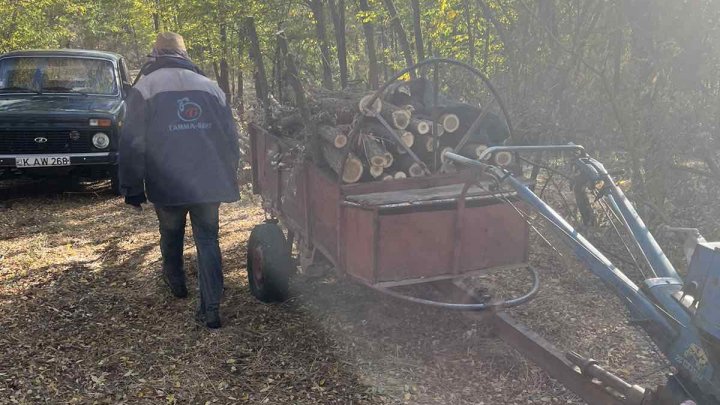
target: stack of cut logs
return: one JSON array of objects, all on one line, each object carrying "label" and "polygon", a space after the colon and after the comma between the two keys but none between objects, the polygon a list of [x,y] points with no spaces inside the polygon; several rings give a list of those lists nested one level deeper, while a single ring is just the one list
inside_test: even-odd
[{"label": "stack of cut logs", "polygon": [[[436,168],[444,150],[455,148],[481,112],[479,107],[461,103],[445,103],[441,106],[432,107],[432,95],[428,94],[429,83],[421,78],[407,82],[395,82],[378,98],[373,99],[373,95],[344,92],[315,92],[309,98],[310,109],[321,155],[327,165],[347,183],[378,180],[390,180],[429,175]],[[506,127],[496,114],[486,114],[468,137],[459,152],[464,155],[475,158],[489,145],[500,143],[507,137]],[[304,125],[298,112],[277,119],[275,127],[277,132],[286,136],[297,137]]]}]

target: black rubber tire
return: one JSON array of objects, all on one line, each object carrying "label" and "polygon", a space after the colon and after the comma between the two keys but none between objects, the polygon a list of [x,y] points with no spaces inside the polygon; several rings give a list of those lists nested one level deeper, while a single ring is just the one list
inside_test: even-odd
[{"label": "black rubber tire", "polygon": [[120,183],[118,169],[118,167],[119,166],[115,165],[110,168],[110,183],[111,191],[114,196],[120,196],[121,192],[120,191]]},{"label": "black rubber tire", "polygon": [[268,303],[285,301],[288,297],[289,283],[289,278],[292,268],[292,261],[285,237],[280,227],[273,223],[264,223],[254,227],[248,240],[247,253],[247,270],[248,280],[251,292],[258,300]]}]

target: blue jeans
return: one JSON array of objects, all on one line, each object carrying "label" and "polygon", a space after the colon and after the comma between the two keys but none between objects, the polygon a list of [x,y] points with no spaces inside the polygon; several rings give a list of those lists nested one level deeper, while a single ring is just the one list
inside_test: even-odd
[{"label": "blue jeans", "polygon": [[185,273],[183,267],[183,247],[186,218],[189,212],[197,253],[198,273],[200,297],[200,311],[204,312],[218,309],[220,304],[223,290],[223,278],[221,253],[218,240],[219,224],[219,203],[178,206],[155,206],[158,219],[161,238],[160,243],[163,261],[163,271],[172,283],[185,283]]}]

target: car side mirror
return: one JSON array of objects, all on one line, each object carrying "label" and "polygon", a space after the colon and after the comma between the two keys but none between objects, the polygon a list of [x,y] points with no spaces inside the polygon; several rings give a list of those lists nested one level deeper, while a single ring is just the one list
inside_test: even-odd
[{"label": "car side mirror", "polygon": [[128,96],[129,92],[133,85],[127,82],[123,82],[122,86],[123,96],[124,98]]}]

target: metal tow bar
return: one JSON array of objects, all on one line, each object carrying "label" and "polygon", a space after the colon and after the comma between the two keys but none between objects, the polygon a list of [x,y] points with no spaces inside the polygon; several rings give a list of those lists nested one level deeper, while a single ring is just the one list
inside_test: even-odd
[{"label": "metal tow bar", "polygon": [[[474,321],[491,322],[497,336],[559,382],[591,405],[653,405],[658,403],[655,399],[655,392],[640,386],[629,384],[619,377],[604,369],[591,359],[586,359],[574,353],[560,350],[550,342],[501,310],[481,312],[464,312],[465,316]],[[446,294],[463,300],[466,305],[483,301],[472,292],[453,282],[437,286]]]}]

